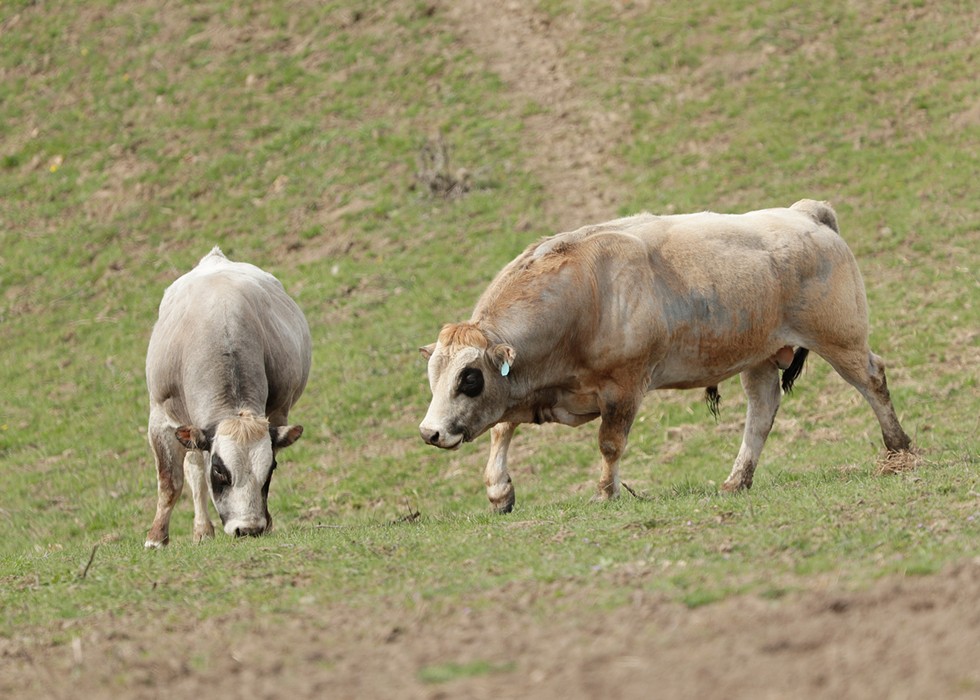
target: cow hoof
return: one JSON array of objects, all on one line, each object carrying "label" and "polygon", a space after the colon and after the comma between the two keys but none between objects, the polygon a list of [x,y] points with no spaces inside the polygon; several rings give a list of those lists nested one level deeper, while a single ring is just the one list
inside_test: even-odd
[{"label": "cow hoof", "polygon": [[512,484],[509,479],[503,486],[487,489],[488,498],[493,512],[499,514],[504,514],[512,512],[516,499],[516,495]]},{"label": "cow hoof", "polygon": [[751,481],[746,482],[727,480],[721,487],[722,491],[730,493],[736,493],[740,491],[751,489]]},{"label": "cow hoof", "polygon": [[149,539],[145,540],[144,547],[146,549],[160,549],[166,546],[169,542],[169,538],[162,541],[160,541]]},{"label": "cow hoof", "polygon": [[614,493],[610,493],[605,490],[598,490],[589,500],[590,503],[606,503],[618,500],[619,496],[618,492]]},{"label": "cow hoof", "polygon": [[200,526],[195,525],[193,535],[193,544],[200,544],[204,539],[214,539],[214,528],[212,523],[209,520],[205,525],[198,527]]},{"label": "cow hoof", "polygon": [[606,482],[600,481],[598,484],[597,491],[593,496],[592,501],[606,502],[614,500],[618,498],[620,494],[620,484],[618,480]]},{"label": "cow hoof", "polygon": [[509,497],[496,501],[492,500],[490,501],[491,509],[495,514],[504,514],[511,513],[514,507],[516,499],[512,488]]}]

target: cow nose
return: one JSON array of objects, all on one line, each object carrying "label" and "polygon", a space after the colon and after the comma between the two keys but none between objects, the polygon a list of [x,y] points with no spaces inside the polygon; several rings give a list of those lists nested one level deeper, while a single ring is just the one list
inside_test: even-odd
[{"label": "cow nose", "polygon": [[234,533],[235,537],[245,537],[247,536],[256,537],[260,535],[264,532],[264,527],[251,526],[253,527],[236,527]]},{"label": "cow nose", "polygon": [[420,433],[422,438],[427,444],[434,445],[438,443],[439,438],[439,434],[438,430],[432,430],[424,427],[420,427]]}]

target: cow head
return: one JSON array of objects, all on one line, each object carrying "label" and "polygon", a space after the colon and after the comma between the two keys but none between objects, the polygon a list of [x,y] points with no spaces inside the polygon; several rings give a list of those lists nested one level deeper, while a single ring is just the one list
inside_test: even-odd
[{"label": "cow head", "polygon": [[270,426],[266,418],[259,417],[248,411],[243,411],[238,416],[220,421],[213,430],[202,430],[192,426],[182,426],[176,430],[176,437],[184,447],[209,453],[208,480],[211,499],[218,513],[226,533],[234,536],[259,535],[271,530],[272,522],[267,505],[272,475],[277,466],[275,456],[278,449],[289,446],[299,438],[303,431],[302,426]]},{"label": "cow head", "polygon": [[426,443],[445,449],[454,449],[464,442],[473,440],[499,421],[505,412],[509,395],[509,376],[516,354],[512,346],[492,342],[474,323],[448,325],[443,328],[436,343],[419,349],[428,362],[428,375],[432,397],[427,413],[420,426],[420,434]]}]

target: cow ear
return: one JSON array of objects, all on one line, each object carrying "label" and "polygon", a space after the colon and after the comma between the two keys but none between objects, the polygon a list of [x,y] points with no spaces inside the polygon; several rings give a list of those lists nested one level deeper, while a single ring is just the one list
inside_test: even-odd
[{"label": "cow ear", "polygon": [[516,358],[516,352],[512,346],[505,344],[497,344],[492,347],[490,354],[493,364],[500,372],[502,376],[508,376]]},{"label": "cow ear", "polygon": [[211,440],[208,434],[193,426],[185,425],[175,429],[175,435],[177,439],[186,449],[193,450],[209,451],[211,446]]},{"label": "cow ear", "polygon": [[291,426],[278,426],[276,427],[270,426],[270,434],[273,447],[277,449],[288,447],[296,441],[302,435],[304,428],[300,425],[295,425]]},{"label": "cow ear", "polygon": [[432,343],[425,346],[420,347],[419,351],[423,357],[427,360],[430,358],[434,351],[437,343]]}]

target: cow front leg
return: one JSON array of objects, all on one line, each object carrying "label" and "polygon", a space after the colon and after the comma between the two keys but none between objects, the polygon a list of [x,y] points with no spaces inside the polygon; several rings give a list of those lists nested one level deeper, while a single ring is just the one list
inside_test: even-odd
[{"label": "cow front leg", "polygon": [[730,475],[722,486],[723,490],[731,492],[751,488],[754,473],[764,444],[772,427],[780,402],[779,370],[775,364],[768,361],[742,373],[740,378],[748,399],[746,422],[741,446]]},{"label": "cow front leg", "polygon": [[484,477],[488,499],[494,512],[499,513],[508,513],[512,511],[515,501],[515,491],[510,477],[507,470],[507,454],[511,440],[518,424],[505,422],[494,425],[490,432],[491,437],[489,458],[485,470]]},{"label": "cow front leg", "polygon": [[603,460],[602,471],[598,486],[597,497],[601,500],[608,500],[618,497],[620,491],[619,462],[626,448],[628,437],[639,403],[636,398],[624,399],[618,397],[613,400],[607,400],[600,406],[601,422],[599,430],[599,447]]},{"label": "cow front leg", "polygon": [[194,510],[193,541],[196,545],[204,539],[214,537],[214,528],[208,514],[209,491],[207,482],[208,476],[208,467],[204,452],[197,450],[188,450],[184,460],[184,470],[190,487]]},{"label": "cow front leg", "polygon": [[169,543],[169,524],[172,512],[182,491],[184,477],[180,454],[182,448],[168,429],[154,426],[152,419],[148,432],[148,438],[154,458],[157,475],[158,497],[155,517],[148,532],[144,546],[149,549],[163,547]]}]

